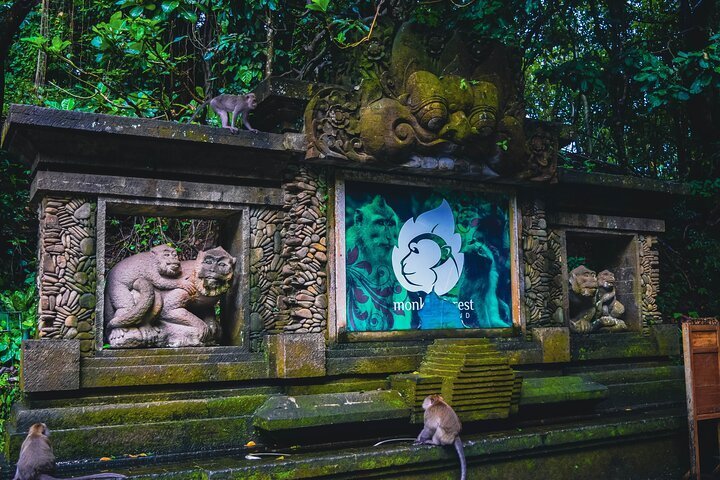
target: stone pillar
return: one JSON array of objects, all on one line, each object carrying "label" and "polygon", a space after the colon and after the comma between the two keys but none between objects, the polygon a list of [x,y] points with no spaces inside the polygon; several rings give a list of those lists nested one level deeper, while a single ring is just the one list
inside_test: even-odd
[{"label": "stone pillar", "polygon": [[659,253],[655,247],[657,242],[657,237],[652,235],[638,235],[640,263],[641,312],[642,316],[642,325],[645,327],[655,324],[662,323],[662,316],[656,304],[656,298],[660,288],[659,283],[660,274],[659,271]]},{"label": "stone pillar", "polygon": [[81,354],[86,355],[94,351],[95,312],[97,279],[96,254],[96,203],[88,199],[48,196],[41,201],[40,211],[38,285],[40,298],[38,334],[41,339],[79,339]]},{"label": "stone pillar", "polygon": [[547,262],[547,272],[549,280],[549,290],[546,307],[550,323],[555,326],[565,326],[564,311],[564,288],[563,265],[565,261],[562,254],[565,250],[564,243],[564,237],[559,230],[548,229],[548,248],[546,260]]},{"label": "stone pillar", "polygon": [[278,302],[281,295],[281,282],[280,273],[283,265],[282,250],[282,239],[281,235],[283,212],[265,207],[250,208],[250,254],[249,277],[250,332],[251,348],[256,351],[260,349],[264,332],[278,332],[277,321]]},{"label": "stone pillar", "polygon": [[556,326],[565,326],[564,314],[563,281],[562,267],[563,263],[563,235],[559,231],[548,228],[546,217],[545,203],[540,198],[523,199],[521,206],[522,223],[521,242],[523,264],[524,286],[523,296],[526,324],[528,328]]},{"label": "stone pillar", "polygon": [[549,318],[546,307],[549,293],[549,277],[547,271],[547,253],[548,249],[547,234],[547,226],[544,202],[537,199],[525,199],[521,205],[522,221],[521,236],[524,282],[524,290],[523,294],[525,315],[527,327],[535,327],[550,324]]},{"label": "stone pillar", "polygon": [[284,243],[282,254],[284,264],[281,270],[282,294],[279,302],[280,310],[275,329],[285,332],[300,333],[323,333],[327,325],[327,206],[328,202],[326,178],[323,174],[301,167],[293,171],[291,178],[284,185],[284,206],[285,214],[282,233]]}]

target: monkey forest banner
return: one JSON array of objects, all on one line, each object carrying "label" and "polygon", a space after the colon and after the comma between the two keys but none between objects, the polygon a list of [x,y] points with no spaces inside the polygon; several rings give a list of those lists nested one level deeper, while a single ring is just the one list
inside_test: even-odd
[{"label": "monkey forest banner", "polygon": [[346,284],[347,330],[353,332],[428,329],[494,328],[511,327],[511,306],[509,197],[501,194],[457,192],[419,187],[346,182]]}]

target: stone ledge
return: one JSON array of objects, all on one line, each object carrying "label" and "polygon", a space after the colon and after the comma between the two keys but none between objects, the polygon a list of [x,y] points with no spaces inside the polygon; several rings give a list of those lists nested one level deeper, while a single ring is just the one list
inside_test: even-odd
[{"label": "stone ledge", "polygon": [[[578,478],[589,479],[626,478],[633,474],[638,478],[673,479],[680,477],[687,467],[686,417],[682,411],[674,410],[641,417],[618,415],[588,421],[508,430],[463,437],[470,478],[512,478],[516,480],[536,479],[540,470],[546,478]],[[132,480],[193,480],[200,478],[219,480],[268,480],[280,478],[304,479],[337,476],[344,478],[367,478],[379,476],[385,478],[418,479],[457,478],[459,469],[455,452],[449,448],[392,443],[376,447],[365,447],[309,453],[296,452],[292,449],[279,451],[292,453],[282,458],[273,457],[261,460],[245,460],[243,451],[222,458],[186,460],[172,465],[151,466],[148,462],[127,470],[106,464],[101,467],[129,475]],[[66,473],[61,464],[59,473]]]},{"label": "stone ledge", "polygon": [[523,379],[523,384],[520,402],[520,406],[541,405],[545,405],[556,403],[595,400],[601,400],[608,397],[608,388],[604,385],[575,376],[564,376],[562,377],[528,378]]},{"label": "stone ledge", "polygon": [[184,363],[145,364],[142,356],[125,358],[120,362],[101,365],[93,358],[82,359],[80,387],[87,388],[177,384],[253,380],[269,378],[268,363],[262,355],[248,355],[248,358],[237,361],[218,361],[213,358],[203,361]]},{"label": "stone ledge", "polygon": [[394,419],[410,418],[410,410],[399,392],[391,390],[383,391],[335,393],[308,395],[302,395],[294,397],[282,395],[271,397],[255,412],[254,426],[267,431],[291,430],[301,428]]}]

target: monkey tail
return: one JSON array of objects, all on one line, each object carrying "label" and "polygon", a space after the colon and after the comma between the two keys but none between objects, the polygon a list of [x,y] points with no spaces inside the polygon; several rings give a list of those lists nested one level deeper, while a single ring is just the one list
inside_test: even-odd
[{"label": "monkey tail", "polygon": [[457,452],[460,461],[461,473],[461,480],[466,480],[466,461],[462,441],[458,435],[454,442],[454,446]]},{"label": "monkey tail", "polygon": [[192,123],[195,119],[209,103],[211,99],[207,99],[207,100],[203,102],[200,106],[198,106],[194,113],[188,122],[188,123]]}]

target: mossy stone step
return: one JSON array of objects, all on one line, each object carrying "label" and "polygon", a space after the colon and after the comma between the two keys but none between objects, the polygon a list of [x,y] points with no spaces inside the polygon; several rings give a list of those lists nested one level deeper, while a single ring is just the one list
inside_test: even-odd
[{"label": "mossy stone step", "polygon": [[595,366],[593,370],[573,369],[568,371],[568,373],[607,385],[628,383],[667,380],[679,380],[684,381],[684,369],[682,365],[665,365],[661,366],[642,367],[642,365],[632,369],[607,367],[599,370]]},{"label": "mossy stone step", "polygon": [[[84,365],[90,367],[109,367],[153,365],[162,365],[204,363],[237,362],[242,362],[256,360],[260,358],[257,354],[251,354],[247,352],[232,351],[222,352],[187,353],[181,350],[177,353],[173,355],[167,354],[161,354],[157,355],[147,354],[142,350],[138,350],[138,355],[123,355],[119,356],[103,352],[93,357],[86,357],[82,359]],[[164,350],[162,349],[151,349],[154,350]]]},{"label": "mossy stone step", "polygon": [[598,360],[645,357],[658,357],[663,355],[654,338],[645,336],[637,332],[623,332],[621,333],[598,333],[590,335],[573,335],[570,342],[571,360],[576,361]]},{"label": "mossy stone step", "polygon": [[132,364],[118,366],[93,364],[92,360],[81,360],[81,388],[88,388],[153,385],[163,385],[246,380],[253,379],[269,378],[268,363],[264,357],[254,356],[246,361],[237,361],[221,362],[209,361],[186,363],[174,363],[151,365],[136,362]]},{"label": "mossy stone step", "polygon": [[[204,419],[183,419],[143,424],[113,425],[98,427],[87,427],[54,430],[50,426],[55,456],[59,460],[68,461],[146,453],[159,454],[221,450],[240,448],[247,442],[253,439],[252,415]],[[9,432],[9,442],[7,447],[10,459],[14,460],[18,458],[20,446],[27,433]]]},{"label": "mossy stone step", "polygon": [[558,377],[532,378],[524,378],[520,400],[520,406],[539,405],[576,401],[601,400],[608,397],[608,389],[606,386],[590,381],[578,376],[562,376]]},{"label": "mossy stone step", "polygon": [[281,393],[280,387],[274,386],[259,386],[257,387],[223,388],[217,389],[172,390],[162,391],[117,393],[109,395],[85,395],[81,397],[73,397],[50,399],[31,397],[24,398],[18,407],[24,409],[45,409],[88,406],[128,404],[152,402],[166,402],[181,399],[188,400],[263,395],[268,396]]},{"label": "mossy stone step", "polygon": [[251,395],[247,396],[221,397],[199,399],[178,399],[170,401],[164,401],[118,404],[67,407],[61,408],[43,408],[18,411],[15,417],[15,428],[20,431],[27,431],[32,424],[40,422],[46,423],[53,429],[67,429],[91,426],[127,425],[136,424],[143,425],[149,423],[188,419],[230,417],[251,414],[268,399],[268,395]]},{"label": "mossy stone step", "polygon": [[327,358],[326,363],[326,372],[328,376],[339,375],[375,374],[405,372],[413,371],[418,368],[422,359],[422,354],[405,355],[369,356],[334,358]]},{"label": "mossy stone step", "polygon": [[255,413],[253,425],[267,431],[279,431],[321,426],[395,419],[410,418],[410,409],[398,391],[390,390],[382,390],[369,392],[354,392],[291,396],[281,395],[270,397]]},{"label": "mossy stone step", "polygon": [[148,453],[165,454],[240,448],[255,435],[252,423],[254,411],[278,390],[269,386],[243,389],[226,389],[202,392],[172,392],[100,396],[77,399],[67,398],[65,406],[58,400],[48,402],[34,401],[16,404],[11,422],[6,423],[9,459],[15,460],[29,428],[35,422],[45,422],[50,429],[56,457],[60,460],[83,460],[128,454]]},{"label": "mossy stone step", "polygon": [[[670,449],[686,439],[686,416],[681,410],[676,411],[639,416],[606,416],[589,421],[531,427],[463,436],[465,454],[468,460],[468,478],[511,478],[519,480],[537,479],[540,471],[547,478],[638,478],[679,478],[687,467],[685,457]],[[260,460],[246,460],[243,452],[214,458],[182,460],[170,465],[153,465],[150,459],[142,459],[130,468],[119,465],[102,466],[127,475],[133,480],[241,480],[356,478],[455,479],[459,476],[457,457],[453,449],[403,443],[392,443],[374,447],[370,441],[366,446],[310,452],[282,449],[278,451],[291,454],[281,457],[264,457]],[[61,465],[58,474],[62,476],[79,473]]]},{"label": "mossy stone step", "polygon": [[367,347],[362,344],[354,344],[352,349],[348,347],[340,348],[335,347],[327,349],[326,354],[326,358],[337,358],[360,357],[398,355],[422,355],[425,351],[425,346],[409,345],[397,346],[375,347]]}]

